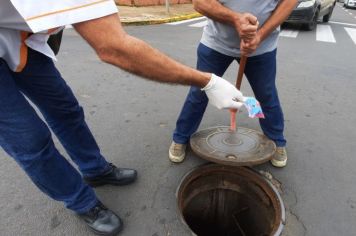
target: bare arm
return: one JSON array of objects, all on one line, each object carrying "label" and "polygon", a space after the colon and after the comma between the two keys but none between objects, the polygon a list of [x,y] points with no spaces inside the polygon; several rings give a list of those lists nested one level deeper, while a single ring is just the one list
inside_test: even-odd
[{"label": "bare arm", "polygon": [[249,39],[255,36],[257,30],[258,24],[256,17],[248,13],[241,13],[235,12],[228,8],[224,6],[216,0],[193,0],[195,10],[213,20],[233,26],[239,34],[241,38]]},{"label": "bare arm", "polygon": [[177,62],[140,40],[127,34],[123,29],[117,14],[113,14],[108,16],[85,22],[75,24],[74,27],[79,34],[92,46],[98,55],[103,61],[119,67],[127,71],[152,80],[169,83],[174,83],[204,87],[210,80],[211,74],[198,71]]},{"label": "bare arm", "polygon": [[280,2],[272,14],[269,18],[258,31],[258,33],[262,41],[266,38],[267,38],[269,34],[275,30],[278,26],[282,24],[289,15],[296,5],[297,4],[297,0],[280,0]]},{"label": "bare arm", "polygon": [[220,3],[216,0],[193,0],[194,9],[198,12],[216,21],[234,26],[236,21],[238,21],[241,14],[235,12],[225,7]]}]

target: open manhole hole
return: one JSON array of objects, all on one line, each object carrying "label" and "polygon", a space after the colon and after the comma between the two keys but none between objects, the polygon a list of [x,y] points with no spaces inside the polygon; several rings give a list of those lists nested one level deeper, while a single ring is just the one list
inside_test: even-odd
[{"label": "open manhole hole", "polygon": [[275,187],[264,177],[252,169],[247,167],[243,167],[225,166],[217,164],[207,164],[199,167],[186,174],[177,190],[178,207],[181,215],[184,221],[195,235],[202,236],[277,236],[281,235],[285,220],[285,209],[281,198]]}]

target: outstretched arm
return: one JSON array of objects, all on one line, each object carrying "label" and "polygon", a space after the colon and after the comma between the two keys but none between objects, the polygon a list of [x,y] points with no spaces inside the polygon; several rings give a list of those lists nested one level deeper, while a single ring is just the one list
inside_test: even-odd
[{"label": "outstretched arm", "polygon": [[77,31],[94,49],[98,55],[103,61],[119,67],[127,71],[146,78],[156,81],[170,83],[174,83],[199,86],[203,88],[207,95],[211,104],[219,108],[239,108],[243,104],[236,101],[243,98],[242,93],[235,88],[232,84],[225,80],[209,73],[201,72],[184,65],[177,62],[140,40],[127,34],[122,27],[118,15],[115,14],[85,22],[74,24],[74,27]]},{"label": "outstretched arm", "polygon": [[119,18],[117,14],[113,14],[108,16],[80,23],[75,24],[74,27],[79,34],[92,46],[100,58],[103,61],[119,67],[127,71],[149,79],[161,82],[174,83],[199,86],[204,87],[210,80],[211,74],[198,71],[183,65],[173,60],[147,44],[143,41],[129,35],[122,28]]}]

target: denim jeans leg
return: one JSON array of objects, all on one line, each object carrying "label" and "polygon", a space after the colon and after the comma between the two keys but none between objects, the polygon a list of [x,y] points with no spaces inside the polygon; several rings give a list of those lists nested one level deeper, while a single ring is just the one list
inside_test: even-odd
[{"label": "denim jeans leg", "polygon": [[38,116],[35,111],[19,90],[9,69],[6,63],[0,58],[0,145],[23,169],[36,185],[39,188],[45,193],[52,198],[59,201],[63,201],[67,208],[79,213],[87,211],[95,205],[98,201],[94,192],[90,187],[83,182],[82,178],[75,168],[61,155],[55,147],[51,137],[51,133],[46,125]]},{"label": "denim jeans leg", "polygon": [[23,93],[38,107],[45,118],[48,125],[56,135],[73,161],[77,164],[83,175],[88,177],[92,176],[99,175],[108,170],[109,166],[105,158],[101,155],[100,150],[85,120],[83,109],[79,104],[72,91],[63,79],[58,71],[55,67],[51,59],[37,52],[30,50],[29,55],[28,63],[23,72],[19,73],[14,73],[16,83]]},{"label": "denim jeans leg", "polygon": [[[208,103],[208,99],[205,92],[201,91],[201,88],[192,86],[189,91],[179,116],[176,123],[176,128],[173,134],[173,141],[177,143],[184,144],[188,143],[191,135],[197,130],[200,124],[202,119]],[[227,56],[216,51],[200,43],[197,50],[198,61],[197,62],[197,69],[201,71],[213,73],[219,76],[223,75],[228,67],[234,59],[233,57]]]},{"label": "denim jeans leg", "polygon": [[275,142],[278,147],[283,147],[287,144],[283,134],[284,128],[284,119],[282,110],[278,96],[278,94],[275,82],[276,76],[276,54],[277,50],[272,51],[264,54],[248,58],[245,70],[246,76],[257,99],[258,99],[265,115],[265,119],[259,119],[261,128],[266,136]]}]

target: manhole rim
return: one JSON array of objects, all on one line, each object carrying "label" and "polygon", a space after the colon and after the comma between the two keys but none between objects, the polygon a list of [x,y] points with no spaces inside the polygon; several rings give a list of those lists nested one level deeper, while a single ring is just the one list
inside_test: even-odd
[{"label": "manhole rim", "polygon": [[280,213],[280,221],[278,226],[276,230],[272,236],[281,236],[283,230],[286,223],[286,211],[284,203],[282,198],[277,188],[273,185],[269,179],[256,170],[248,166],[228,166],[217,163],[207,162],[192,168],[186,173],[181,177],[180,181],[175,193],[177,203],[176,206],[178,214],[179,219],[190,233],[194,236],[199,236],[193,232],[190,227],[185,220],[182,212],[180,208],[179,199],[178,200],[180,189],[183,183],[188,181],[188,176],[192,174],[199,169],[204,168],[214,167],[223,168],[244,168],[245,171],[249,171],[253,174],[255,174],[257,178],[260,178],[260,180],[264,180],[264,183],[266,183],[266,186],[270,188],[272,193],[276,196],[276,202],[278,202],[280,210],[279,215]]}]

